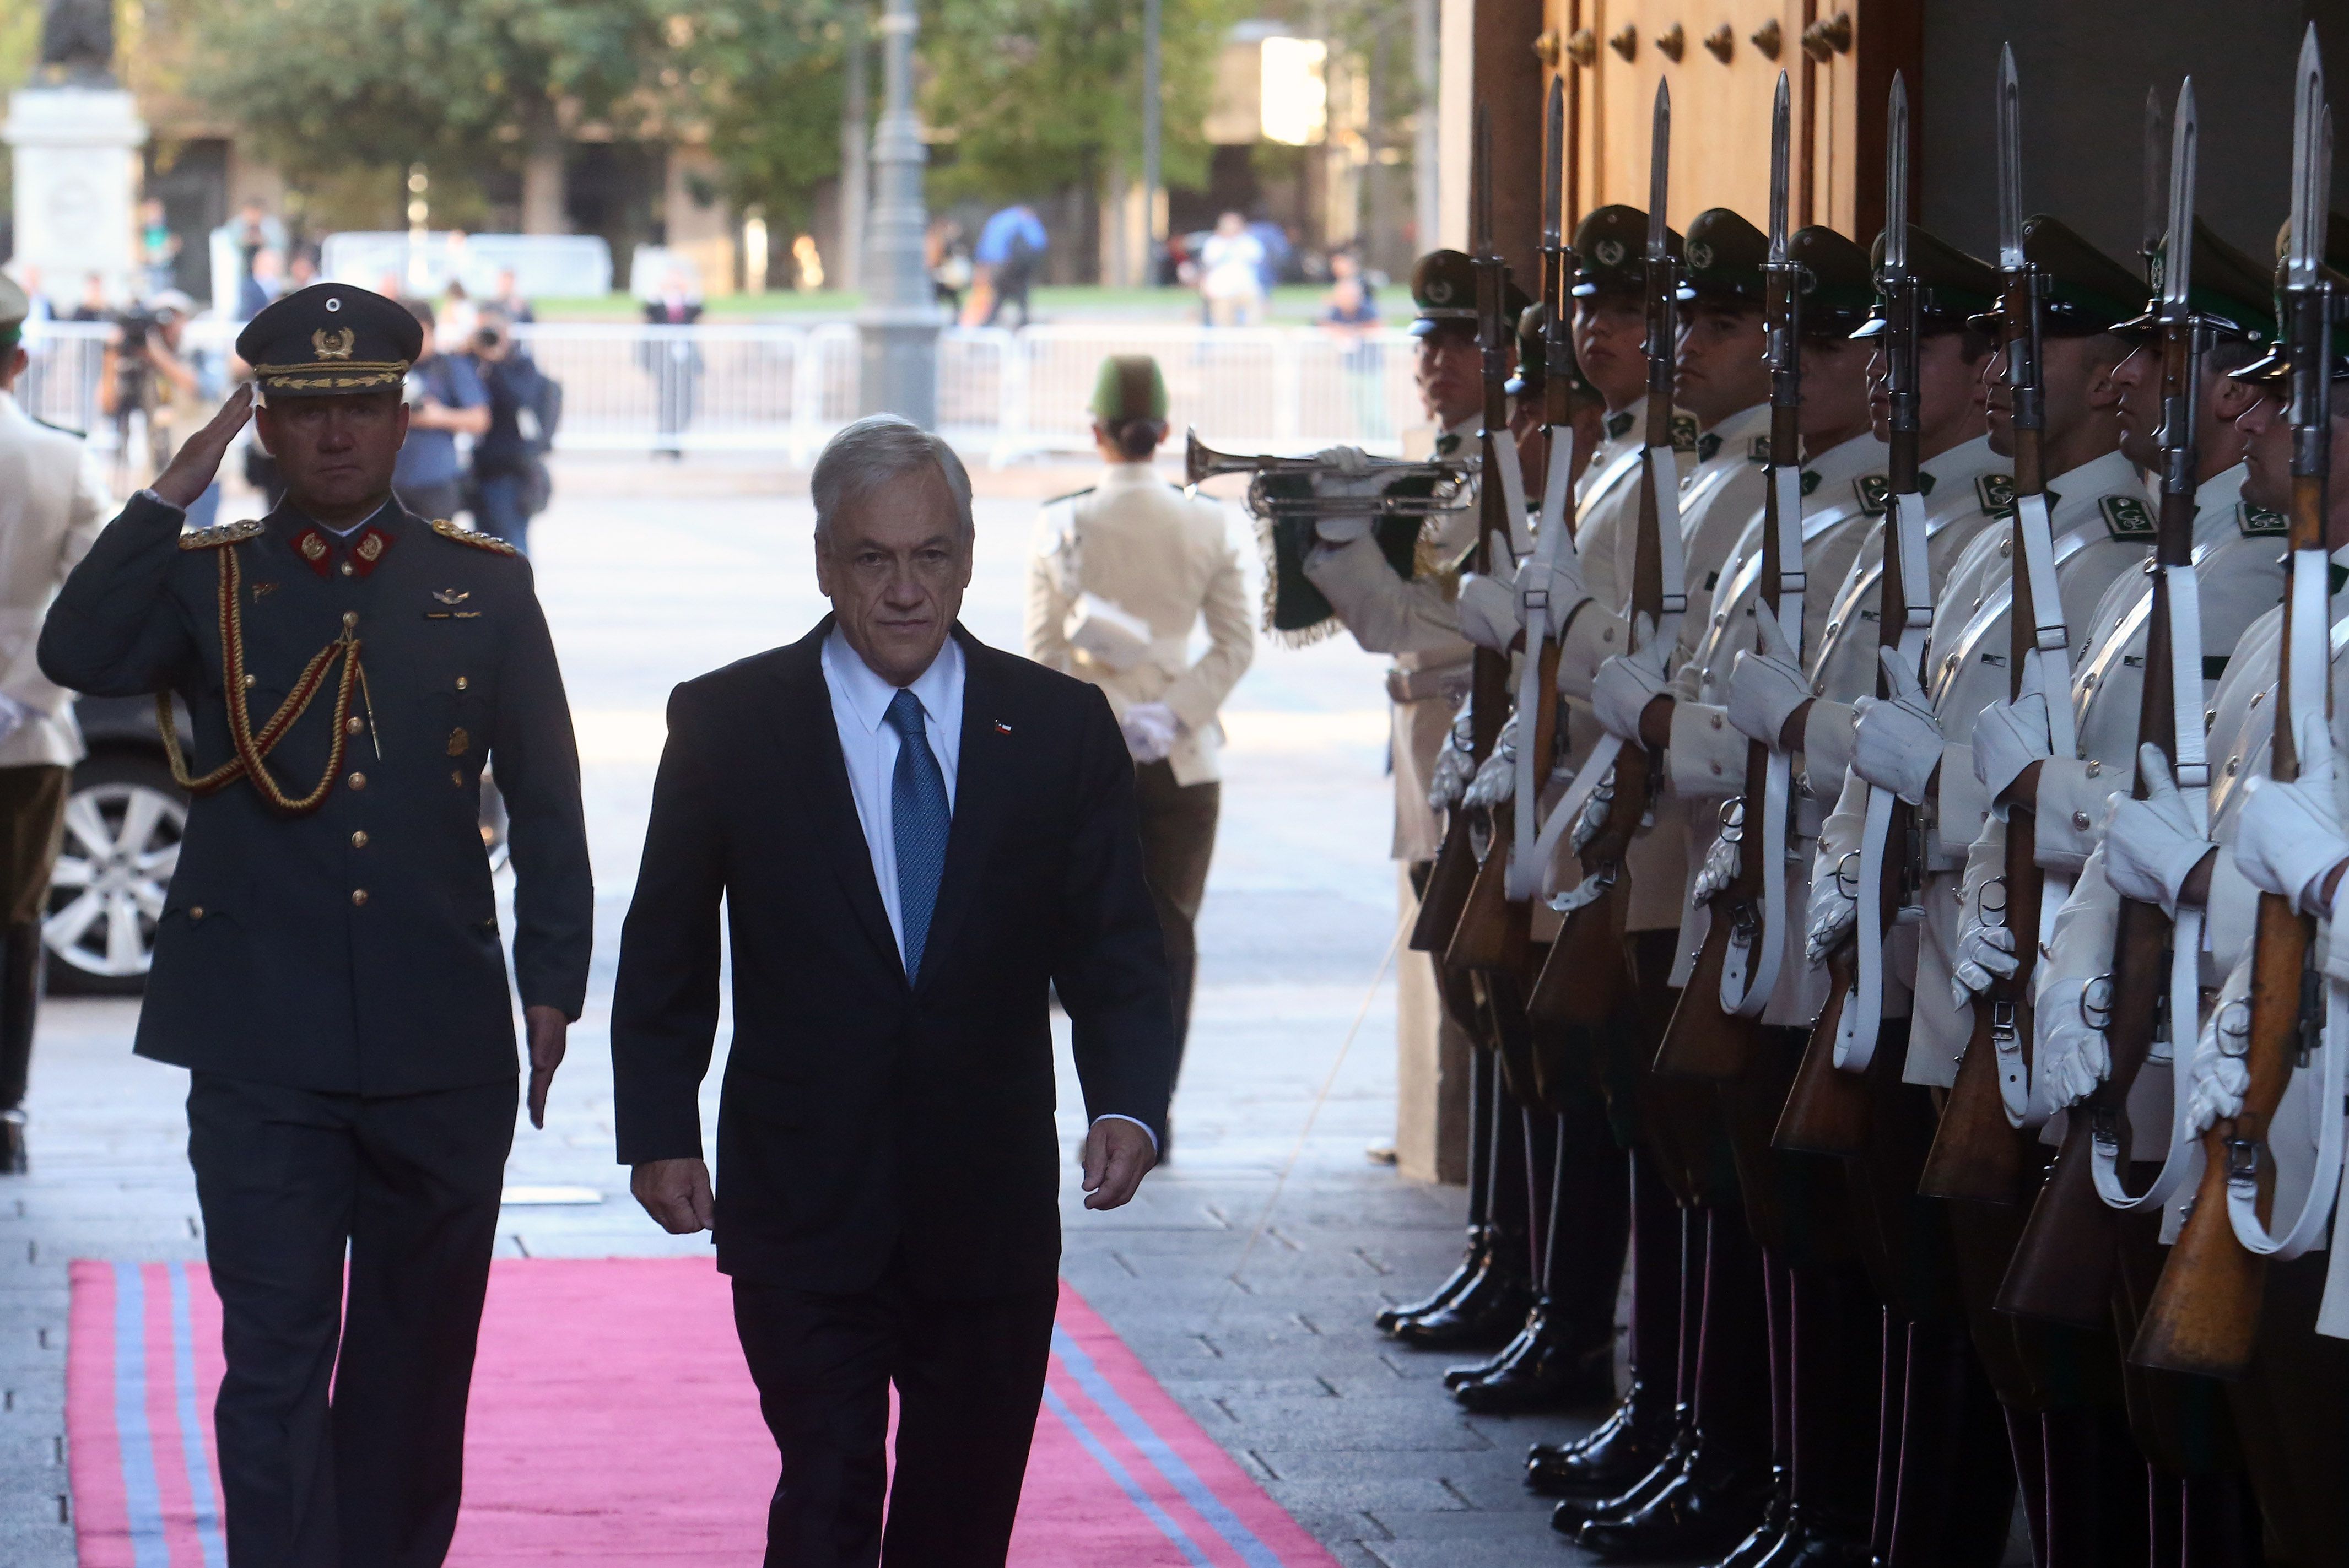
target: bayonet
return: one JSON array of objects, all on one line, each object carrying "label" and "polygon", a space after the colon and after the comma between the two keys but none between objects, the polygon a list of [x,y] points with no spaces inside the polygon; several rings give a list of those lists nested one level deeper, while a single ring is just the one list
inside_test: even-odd
[{"label": "bayonet", "polygon": [[2012,272],[2023,266],[2021,164],[2021,114],[2019,80],[2011,45],[2002,46],[1999,68],[1995,119],[1998,183],[1998,238],[2001,270]]},{"label": "bayonet", "polygon": [[2140,252],[2148,288],[2159,288],[2164,234],[2172,231],[2166,226],[2174,194],[2169,159],[2171,133],[2158,88],[2148,85],[2145,107],[2142,186]]}]

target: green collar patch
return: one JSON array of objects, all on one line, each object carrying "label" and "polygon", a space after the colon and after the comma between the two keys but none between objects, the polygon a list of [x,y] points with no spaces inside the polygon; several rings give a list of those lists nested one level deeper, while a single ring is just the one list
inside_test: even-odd
[{"label": "green collar patch", "polygon": [[2240,501],[2236,509],[2239,532],[2245,537],[2262,535],[2284,535],[2289,533],[2289,520],[2284,513]]},{"label": "green collar patch", "polygon": [[1607,416],[1605,422],[1605,432],[1609,439],[1619,439],[1630,432],[1634,421],[1634,412],[1627,409]]},{"label": "green collar patch", "polygon": [[1754,437],[1749,440],[1748,454],[1749,459],[1757,464],[1767,464],[1771,459],[1771,438],[1766,434]]},{"label": "green collar patch", "polygon": [[2011,511],[2015,505],[2016,490],[2013,475],[2004,473],[1986,473],[1977,477],[1975,488],[1981,510],[1986,515],[1996,517]]},{"label": "green collar patch", "polygon": [[1871,517],[1883,515],[1887,511],[1889,490],[1888,476],[1880,473],[1859,476],[1854,481],[1854,490],[1863,513]]},{"label": "green collar patch", "polygon": [[1692,415],[1674,414],[1671,422],[1672,447],[1677,452],[1693,452],[1696,449],[1698,437],[1696,422]]},{"label": "green collar patch", "polygon": [[2149,505],[2140,497],[2126,495],[2108,495],[2099,499],[2098,506],[2106,524],[2109,536],[2116,539],[2151,539],[2157,532],[2155,517]]},{"label": "green collar patch", "polygon": [[1806,469],[1802,472],[1800,484],[1801,493],[1806,499],[1815,492],[1823,481],[1822,477],[1817,471]]},{"label": "green collar patch", "polygon": [[1707,432],[1697,438],[1695,451],[1700,462],[1709,461],[1717,455],[1723,445],[1723,438],[1718,433]]}]

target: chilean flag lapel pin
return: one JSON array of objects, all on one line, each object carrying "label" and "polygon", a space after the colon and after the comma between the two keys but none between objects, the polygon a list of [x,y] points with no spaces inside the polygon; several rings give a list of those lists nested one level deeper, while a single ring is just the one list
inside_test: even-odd
[{"label": "chilean flag lapel pin", "polygon": [[1013,727],[999,718],[993,721],[993,727],[997,733],[1004,735],[1011,735]]}]

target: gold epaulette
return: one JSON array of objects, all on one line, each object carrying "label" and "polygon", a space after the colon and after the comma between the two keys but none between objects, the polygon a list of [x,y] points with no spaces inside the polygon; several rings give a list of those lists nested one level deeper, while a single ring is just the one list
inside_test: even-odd
[{"label": "gold epaulette", "polygon": [[462,527],[448,520],[433,520],[429,525],[434,532],[457,542],[481,550],[507,556],[516,556],[521,553],[512,544],[500,538]]},{"label": "gold epaulette", "polygon": [[256,536],[264,531],[264,523],[254,520],[244,520],[181,534],[178,547],[184,551],[212,549],[238,542]]}]

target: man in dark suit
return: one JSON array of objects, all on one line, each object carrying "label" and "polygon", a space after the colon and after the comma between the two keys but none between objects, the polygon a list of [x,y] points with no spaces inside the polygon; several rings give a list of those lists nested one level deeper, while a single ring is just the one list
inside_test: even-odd
[{"label": "man in dark suit", "polygon": [[192,799],[138,1024],[137,1054],[190,1068],[189,1147],[224,1326],[217,1430],[230,1568],[431,1568],[444,1560],[460,1509],[467,1397],[518,1095],[515,1040],[505,949],[478,816],[482,771],[492,761],[508,810],[516,885],[513,966],[529,1036],[533,1125],[585,995],[594,908],[576,752],[561,676],[527,562],[504,542],[408,513],[392,496],[394,461],[409,422],[400,390],[422,333],[398,304],[345,284],[323,284],[271,304],[236,340],[264,397],[258,428],[284,470],[287,499],[266,518],[187,533],[181,524],[254,407],[254,387],[242,387],[106,529],[67,579],[41,632],[39,664],[57,685],[93,695],[177,694],[191,716],[191,759],[180,757],[166,707],[161,734]]},{"label": "man in dark suit", "polygon": [[[769,1521],[768,1568],[930,1568],[1004,1561],[1045,1375],[1060,1248],[1050,991],[1069,1013],[1091,1126],[1082,1158],[1088,1208],[1123,1205],[1156,1159],[1175,1055],[1164,951],[1143,872],[1132,762],[1101,691],[978,642],[954,620],[972,571],[968,478],[945,442],[886,415],[852,424],[828,445],[812,471],[818,581],[834,610],[804,638],[683,685],[673,693],[641,872],[625,928],[612,1023],[619,1156],[646,1210],[674,1233],[714,1229],[719,1267],[733,1277],[738,1331],[783,1463]],[[718,1121],[723,1182],[713,1203],[698,1101],[718,1019],[721,900],[731,923],[735,1031]],[[885,1439],[892,1384],[900,1397],[895,1480],[887,1480]]]}]

